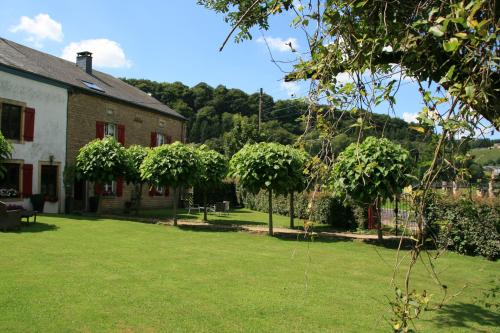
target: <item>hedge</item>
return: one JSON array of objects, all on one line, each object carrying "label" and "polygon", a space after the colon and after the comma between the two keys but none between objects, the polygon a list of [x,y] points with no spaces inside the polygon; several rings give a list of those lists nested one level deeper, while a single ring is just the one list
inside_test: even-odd
[{"label": "hedge", "polygon": [[473,200],[469,198],[462,197],[456,198],[436,195],[431,198],[426,210],[426,221],[428,229],[428,235],[434,239],[439,247],[443,247],[461,254],[472,255],[480,255],[492,260],[494,260],[500,257],[500,200],[489,200],[479,199]]},{"label": "hedge", "polygon": [[[327,224],[336,228],[353,230],[357,228],[358,224],[353,207],[349,206],[345,207],[340,201],[325,193],[317,193],[314,195],[309,192],[294,193],[294,207],[295,217],[300,219],[309,220],[321,224]],[[267,191],[261,191],[257,194],[253,194],[243,190],[239,192],[244,206],[250,209],[263,212],[268,212],[268,200]],[[273,212],[282,215],[289,216],[289,196],[275,195],[273,198]],[[312,209],[309,215],[309,205]]]}]

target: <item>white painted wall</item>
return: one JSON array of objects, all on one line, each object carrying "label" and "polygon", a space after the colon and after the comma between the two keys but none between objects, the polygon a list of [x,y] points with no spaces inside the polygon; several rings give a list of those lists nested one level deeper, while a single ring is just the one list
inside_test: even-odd
[{"label": "white painted wall", "polygon": [[[0,97],[26,103],[27,107],[35,108],[35,117],[34,138],[33,142],[26,142],[22,144],[13,144],[14,150],[12,159],[22,159],[26,163],[33,164],[33,194],[40,193],[40,178],[39,161],[48,162],[50,154],[54,156],[54,162],[60,162],[59,175],[59,203],[45,203],[44,212],[53,213],[63,212],[65,195],[62,177],[66,159],[66,140],[67,106],[68,93],[66,89],[7,73],[0,70]],[[8,203],[21,204],[27,208],[31,208],[30,198]]]}]

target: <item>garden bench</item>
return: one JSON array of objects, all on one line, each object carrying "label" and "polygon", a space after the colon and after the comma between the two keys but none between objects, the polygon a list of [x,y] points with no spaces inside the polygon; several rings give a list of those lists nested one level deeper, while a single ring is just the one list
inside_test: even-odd
[{"label": "garden bench", "polygon": [[37,213],[37,211],[33,211],[23,210],[25,211],[21,211],[21,218],[27,219],[26,220],[25,222],[28,224],[30,223],[30,218],[33,217],[33,223],[36,223]]}]

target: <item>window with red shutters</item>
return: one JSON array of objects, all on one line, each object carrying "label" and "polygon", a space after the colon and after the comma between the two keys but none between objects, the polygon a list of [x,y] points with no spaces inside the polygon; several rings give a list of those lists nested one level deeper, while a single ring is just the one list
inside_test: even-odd
[{"label": "window with red shutters", "polygon": [[35,109],[26,107],[24,110],[24,130],[23,137],[25,141],[33,141],[34,139],[34,134],[35,114]]},{"label": "window with red shutters", "polygon": [[157,145],[157,133],[155,132],[151,132],[150,143],[150,147],[156,147]]},{"label": "window with red shutters", "polygon": [[23,197],[30,197],[32,194],[33,173],[33,165],[31,164],[24,164],[22,170],[23,168],[23,180],[22,193]]},{"label": "window with red shutters", "polygon": [[104,122],[97,121],[96,124],[96,138],[101,139],[105,138],[104,137]]},{"label": "window with red shutters", "polygon": [[117,139],[120,144],[125,145],[125,126],[123,125],[119,125],[117,126],[118,130],[118,134]]},{"label": "window with red shutters", "polygon": [[116,196],[118,197],[122,197],[123,193],[123,186],[124,182],[122,178],[121,178],[117,180],[116,189]]}]

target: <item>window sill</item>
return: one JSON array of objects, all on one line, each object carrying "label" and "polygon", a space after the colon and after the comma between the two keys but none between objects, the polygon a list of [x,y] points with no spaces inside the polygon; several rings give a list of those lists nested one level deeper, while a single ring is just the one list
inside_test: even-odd
[{"label": "window sill", "polygon": [[12,202],[21,201],[27,198],[17,197],[0,197],[0,201],[5,202]]}]

